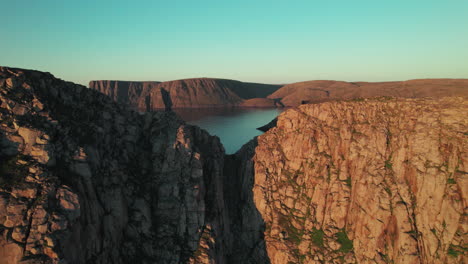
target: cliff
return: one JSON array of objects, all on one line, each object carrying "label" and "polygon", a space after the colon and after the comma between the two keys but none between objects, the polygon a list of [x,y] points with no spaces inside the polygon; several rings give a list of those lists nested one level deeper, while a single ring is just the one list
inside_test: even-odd
[{"label": "cliff", "polygon": [[364,100],[360,102],[337,102],[303,106],[283,112],[278,118],[277,125],[259,137],[254,159],[255,169],[254,201],[266,224],[265,240],[271,263],[467,263],[467,249],[468,147],[468,102],[463,98],[430,99],[383,99],[377,100]]},{"label": "cliff", "polygon": [[[248,83],[232,80],[205,78],[196,78],[194,79],[188,79],[164,82],[136,82],[114,81],[90,81],[89,87],[97,90],[109,96],[116,101],[126,103],[140,110],[148,110],[178,108],[193,108],[216,107],[237,106],[242,104],[244,100],[256,98],[263,98],[275,91],[282,86],[254,83]],[[248,103],[247,107],[271,107],[275,105],[272,100],[264,99],[268,101],[265,105],[264,100],[257,103],[255,100]]]},{"label": "cliff", "polygon": [[91,81],[88,86],[102,93],[107,95],[115,101],[127,105],[138,105],[140,98],[148,95],[152,89],[156,89],[157,85],[161,82],[140,82],[118,81]]},{"label": "cliff", "polygon": [[378,98],[305,105],[284,112],[266,128],[268,132],[245,144],[235,155],[225,155],[219,139],[194,126],[187,125],[171,112],[137,113],[94,90],[57,79],[48,73],[0,67],[0,263],[274,263],[467,263],[468,121],[468,103],[465,98],[407,99]]},{"label": "cliff", "polygon": [[[169,111],[139,114],[115,103],[105,95],[82,86],[58,80],[49,73],[0,67],[0,262],[5,263],[115,263],[225,263],[234,256],[246,263],[260,263],[251,259],[266,255],[264,245],[255,240],[263,233],[259,229],[247,245],[236,243],[237,235],[231,229],[241,229],[242,212],[227,214],[224,198],[224,149],[217,138],[196,127],[186,125]],[[236,178],[231,178],[229,184],[236,184]],[[250,230],[257,228],[252,224]]]},{"label": "cliff", "polygon": [[447,96],[468,96],[468,79],[421,79],[415,80],[392,82],[353,82],[331,81],[311,81],[289,84],[282,87],[267,97],[271,99],[280,99],[285,106],[297,106],[306,103],[315,103],[338,100],[346,100],[385,96],[394,97],[412,98],[431,97],[437,98]]}]

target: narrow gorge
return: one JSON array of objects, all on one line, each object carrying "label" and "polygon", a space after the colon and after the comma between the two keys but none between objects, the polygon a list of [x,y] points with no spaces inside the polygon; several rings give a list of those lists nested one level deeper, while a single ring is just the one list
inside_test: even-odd
[{"label": "narrow gorge", "polygon": [[314,263],[467,263],[468,127],[468,102],[465,97],[409,99],[380,98],[310,104],[284,111],[266,133],[249,142],[233,155],[226,155],[218,138],[197,127],[188,125],[170,111],[139,113],[118,102],[118,94],[111,98],[93,89],[60,80],[50,74],[37,71],[0,67],[0,263],[21,263]]}]

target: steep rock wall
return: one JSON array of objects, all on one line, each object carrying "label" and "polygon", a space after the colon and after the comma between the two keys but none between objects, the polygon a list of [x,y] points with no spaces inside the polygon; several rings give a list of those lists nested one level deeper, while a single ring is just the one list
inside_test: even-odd
[{"label": "steep rock wall", "polygon": [[[181,80],[162,82],[138,82],[116,81],[90,81],[89,87],[97,90],[109,96],[116,101],[126,103],[140,110],[148,111],[157,109],[184,108],[223,107],[242,105],[244,99],[263,98],[277,90],[282,85],[274,85],[254,83],[248,83],[232,80],[205,78],[194,78]],[[248,101],[246,106],[253,107],[275,107],[274,100],[266,100]]]},{"label": "steep rock wall", "polygon": [[468,104],[464,98],[424,99],[377,99],[307,105],[284,112],[265,134],[250,142],[235,154],[226,156],[219,140],[196,127],[186,125],[170,112],[136,113],[93,90],[57,79],[46,73],[1,67],[0,76],[0,263],[222,263],[418,263],[467,263],[467,126]]},{"label": "steep rock wall", "polygon": [[217,138],[196,127],[186,125],[171,112],[158,112],[139,114],[117,104],[99,92],[59,80],[47,73],[0,67],[0,263],[22,262],[27,263],[228,263],[233,251],[238,257],[247,260],[254,250],[239,251],[232,242],[237,236],[229,230],[235,227],[228,218],[223,191],[224,149]]},{"label": "steep rock wall", "polygon": [[364,100],[360,102],[338,102],[304,106],[286,111],[279,116],[277,126],[259,137],[254,160],[255,172],[254,201],[266,224],[265,239],[271,263],[467,263],[467,248],[468,148],[468,102],[461,98],[450,98],[438,100],[385,99],[378,100]]},{"label": "steep rock wall", "polygon": [[105,81],[92,81],[89,83],[89,87],[107,95],[115,101],[120,103],[125,104],[132,106],[137,106],[140,99],[146,97],[153,88],[154,90],[160,82],[142,82],[120,81],[112,81],[109,80]]}]

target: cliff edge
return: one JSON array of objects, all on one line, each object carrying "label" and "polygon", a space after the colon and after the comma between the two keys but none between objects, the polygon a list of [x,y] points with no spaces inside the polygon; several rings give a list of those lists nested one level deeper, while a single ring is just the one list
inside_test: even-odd
[{"label": "cliff edge", "polygon": [[[183,108],[198,108],[243,106],[250,107],[275,107],[274,100],[267,99],[254,101],[248,99],[259,98],[264,98],[278,89],[282,85],[274,85],[242,82],[232,80],[208,78],[194,78],[192,79],[187,79],[163,82],[138,82],[116,81],[90,81],[89,87],[97,90],[109,96],[116,101],[126,103],[140,110],[147,111],[160,109]],[[247,103],[243,103],[246,99]]]}]

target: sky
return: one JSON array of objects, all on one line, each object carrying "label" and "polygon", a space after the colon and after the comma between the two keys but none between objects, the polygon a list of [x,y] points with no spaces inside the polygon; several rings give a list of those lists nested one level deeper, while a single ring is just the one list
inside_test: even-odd
[{"label": "sky", "polygon": [[62,79],[86,85],[91,80],[122,80],[161,81],[197,77],[211,77],[280,84],[307,80],[326,79],[350,81],[385,81],[424,78],[468,78],[468,0],[302,0],[241,0],[231,1],[215,0],[164,0],[129,1],[117,0],[0,0],[2,19],[0,30],[0,65],[47,71]]}]

